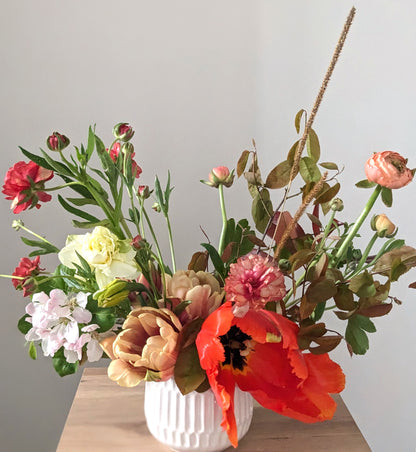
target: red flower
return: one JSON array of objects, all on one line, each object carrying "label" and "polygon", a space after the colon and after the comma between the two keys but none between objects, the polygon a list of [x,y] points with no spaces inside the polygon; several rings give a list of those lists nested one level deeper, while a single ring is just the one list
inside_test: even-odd
[{"label": "red flower", "polygon": [[[109,152],[109,154],[114,163],[115,162],[116,162],[118,157],[120,153],[121,148],[120,143],[115,143]],[[135,178],[139,178],[142,172],[142,170],[140,166],[133,160],[135,154],[134,152],[130,154],[132,167],[132,173],[135,174]]]},{"label": "red flower", "polygon": [[274,312],[263,310],[249,310],[243,318],[233,316],[231,303],[227,302],[214,312],[206,319],[196,340],[201,366],[205,369],[212,389],[223,412],[222,426],[227,432],[232,446],[237,447],[237,434],[234,410],[234,391],[236,383],[242,390],[249,392],[263,406],[279,413],[304,422],[311,423],[331,419],[337,406],[329,393],[337,393],[343,390],[345,383],[345,377],[339,365],[330,360],[328,354],[316,355],[301,352],[298,347],[297,340],[298,326],[286,318]]},{"label": "red flower", "polygon": [[11,275],[20,277],[25,279],[12,279],[12,282],[16,290],[23,290],[23,296],[25,297],[31,295],[33,292],[33,286],[30,281],[30,278],[38,275],[41,270],[39,266],[40,262],[40,258],[38,255],[35,259],[31,260],[27,257],[21,258],[19,264]]},{"label": "red flower", "polygon": [[365,169],[366,177],[370,182],[374,182],[386,188],[395,189],[403,187],[409,183],[413,178],[413,171],[406,167],[407,160],[396,152],[390,151],[385,151],[383,152],[376,153],[366,161]]},{"label": "red flower", "polygon": [[2,193],[6,195],[6,199],[12,200],[12,205],[13,213],[17,214],[29,208],[37,207],[39,210],[40,206],[39,201],[48,202],[53,198],[48,194],[44,192],[44,182],[53,178],[53,171],[41,167],[32,161],[28,163],[21,161],[9,169],[5,177]]}]

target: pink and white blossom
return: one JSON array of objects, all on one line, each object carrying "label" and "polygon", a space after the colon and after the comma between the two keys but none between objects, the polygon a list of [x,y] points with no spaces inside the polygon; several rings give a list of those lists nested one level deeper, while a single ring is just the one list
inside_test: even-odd
[{"label": "pink and white blossom", "polygon": [[91,312],[86,309],[88,294],[82,292],[66,294],[60,289],[53,289],[49,295],[43,292],[35,294],[26,308],[26,312],[29,316],[26,320],[33,325],[24,338],[28,341],[41,341],[42,350],[45,356],[53,356],[60,348],[64,346],[64,355],[69,363],[74,363],[82,358],[83,349],[86,344],[87,357],[89,361],[96,361],[101,358],[102,352],[99,346],[99,334],[95,331],[100,327],[95,324],[88,325],[92,318]]}]

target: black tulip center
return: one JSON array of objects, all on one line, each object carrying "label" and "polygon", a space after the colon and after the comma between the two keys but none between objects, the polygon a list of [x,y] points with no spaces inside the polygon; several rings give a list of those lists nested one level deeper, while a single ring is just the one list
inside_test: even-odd
[{"label": "black tulip center", "polygon": [[251,336],[248,335],[241,331],[238,327],[234,325],[230,329],[226,334],[219,337],[220,341],[224,348],[225,356],[225,360],[222,365],[231,364],[233,368],[238,369],[242,371],[246,363],[246,357],[240,353],[247,350],[247,346],[245,342],[251,340]]}]

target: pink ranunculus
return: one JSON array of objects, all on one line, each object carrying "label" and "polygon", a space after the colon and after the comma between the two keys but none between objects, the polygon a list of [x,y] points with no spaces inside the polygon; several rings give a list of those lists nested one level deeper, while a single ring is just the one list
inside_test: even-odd
[{"label": "pink ranunculus", "polygon": [[208,177],[209,180],[208,184],[214,187],[218,187],[219,185],[223,185],[229,188],[232,184],[234,179],[234,171],[230,172],[229,168],[221,165],[217,167],[213,168],[211,172]]},{"label": "pink ranunculus", "polygon": [[40,263],[40,257],[36,255],[35,259],[31,260],[27,257],[21,258],[19,264],[11,275],[20,277],[25,279],[12,279],[12,283],[17,290],[23,290],[23,296],[25,297],[31,295],[33,292],[34,287],[30,280],[32,276],[37,276],[41,270],[39,265]]},{"label": "pink ranunculus", "polygon": [[[109,152],[109,154],[114,163],[115,162],[116,162],[119,155],[121,151],[121,147],[120,143],[115,143]],[[137,164],[133,158],[135,154],[133,151],[130,156],[131,159],[132,171],[136,178],[139,178],[142,172],[142,171],[141,167]]]},{"label": "pink ranunculus", "polygon": [[236,263],[231,265],[229,274],[225,281],[226,301],[230,301],[234,303],[233,312],[236,317],[243,317],[247,313],[249,309],[262,309],[268,301],[279,301],[285,296],[286,292],[284,277],[277,265],[270,258],[255,254],[249,254],[238,259]]},{"label": "pink ranunculus", "polygon": [[44,182],[50,180],[53,176],[53,171],[41,167],[32,161],[28,163],[20,161],[8,170],[5,177],[2,193],[6,195],[6,199],[12,200],[12,205],[13,213],[17,214],[29,208],[37,207],[39,210],[40,206],[39,201],[46,202],[50,201],[52,197],[44,191]]},{"label": "pink ranunculus", "polygon": [[395,189],[403,187],[409,183],[413,178],[413,171],[406,167],[407,159],[404,158],[396,152],[390,151],[384,151],[382,152],[376,153],[368,159],[365,165],[365,171],[367,179],[371,182],[376,183],[386,188]]}]

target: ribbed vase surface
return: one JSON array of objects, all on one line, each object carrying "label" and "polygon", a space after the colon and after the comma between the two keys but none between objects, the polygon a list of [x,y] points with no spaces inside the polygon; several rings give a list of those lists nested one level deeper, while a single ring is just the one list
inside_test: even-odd
[{"label": "ribbed vase surface", "polygon": [[[164,382],[146,382],[144,409],[148,428],[155,438],[173,450],[179,452],[190,452],[194,451],[205,452],[220,452],[231,446],[227,435],[220,425],[222,420],[222,412],[211,389],[202,393],[193,392],[184,396],[180,392],[173,378]],[[253,400],[250,394],[242,391],[236,387],[234,400],[235,406],[235,413],[239,440],[248,432],[253,413]]]}]

